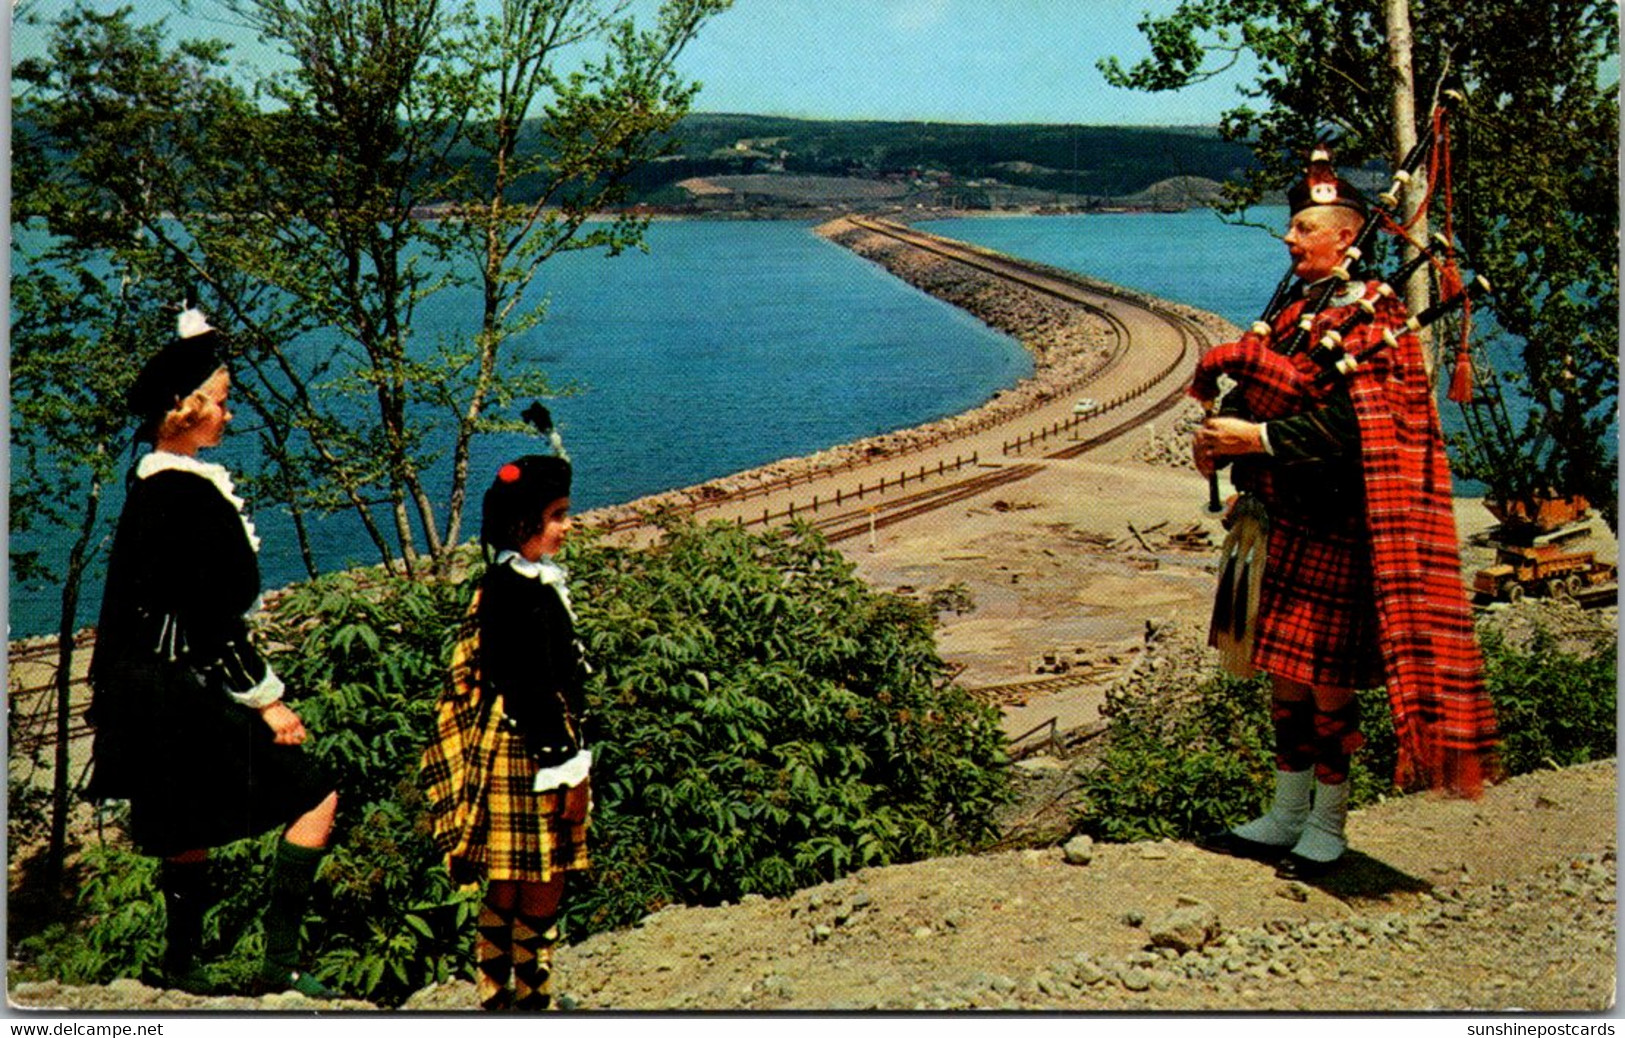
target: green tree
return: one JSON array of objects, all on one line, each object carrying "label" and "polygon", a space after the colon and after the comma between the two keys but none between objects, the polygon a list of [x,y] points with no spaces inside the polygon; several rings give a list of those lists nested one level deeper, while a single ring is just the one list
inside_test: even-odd
[{"label": "green tree", "polygon": [[[11,553],[15,580],[61,582],[58,728],[65,726],[81,587],[105,536],[101,491],[122,465],[123,390],[142,357],[171,334],[166,304],[199,299],[231,331],[237,395],[254,411],[264,466],[247,474],[252,496],[287,507],[308,573],[317,572],[307,514],[348,508],[360,520],[383,559],[414,563],[420,535],[437,559],[458,539],[472,437],[496,427],[487,410],[521,391],[545,391],[545,376],[505,372],[502,345],[538,324],[543,308],[525,293],[547,259],[566,250],[639,245],[643,224],[626,218],[589,228],[589,215],[621,200],[628,172],[658,153],[695,92],[671,67],[682,47],[727,0],[672,0],[660,9],[656,29],[642,33],[614,7],[573,0],[510,0],[488,17],[433,1],[332,3],[321,0],[226,0],[208,10],[246,19],[294,59],[289,70],[237,83],[220,42],[166,43],[165,24],[136,25],[129,6],[105,14],[80,3],[50,25],[49,56],[16,65],[14,192],[14,252],[19,270],[13,314],[13,533],[60,527],[82,531],[60,566],[28,549]],[[458,340],[427,345],[412,338],[417,307],[436,292],[468,283],[481,289]],[[422,475],[440,449],[427,434],[450,413],[453,476],[438,503]],[[60,863],[67,799],[65,761],[58,761],[51,861]],[[531,205],[513,206],[507,199],[517,183],[547,185]],[[559,70],[576,49],[593,53],[575,72]],[[390,529],[374,515],[380,500],[388,506]],[[25,31],[45,31],[22,9]]]},{"label": "green tree", "polygon": [[[267,392],[272,383],[256,375],[277,357],[263,345],[292,339],[309,329],[309,317],[297,309],[278,307],[274,286],[241,274],[206,249],[208,226],[220,209],[210,190],[233,175],[217,143],[231,140],[253,110],[244,94],[223,77],[224,46],[212,42],[165,46],[162,25],[134,26],[129,7],[105,14],[77,6],[52,25],[49,58],[21,61],[13,72],[17,83],[13,220],[32,229],[25,248],[49,250],[18,279],[49,278],[59,268],[77,272],[116,267],[121,283],[141,285],[146,299],[173,304],[207,290],[215,313],[258,316],[232,338],[238,372],[237,393],[256,412],[258,436],[274,477],[260,480],[255,497],[264,501],[266,491],[290,510],[308,572],[315,572],[305,521],[308,500],[294,491],[304,470],[291,461],[298,413]],[[145,337],[97,340],[100,357],[132,370],[172,330],[151,325]],[[110,428],[118,429],[121,394],[102,394],[96,402],[110,411]]]},{"label": "green tree", "polygon": [[[461,146],[479,161],[464,160],[453,169],[449,230],[458,236],[453,245],[478,270],[479,312],[472,350],[447,355],[447,367],[459,376],[436,388],[435,402],[455,419],[451,483],[440,546],[457,544],[466,496],[471,444],[477,432],[515,426],[487,419],[489,404],[505,405],[526,387],[501,375],[504,346],[542,321],[546,308],[526,296],[547,261],[564,252],[600,249],[613,256],[630,247],[642,247],[647,218],[616,208],[629,200],[631,176],[650,162],[678,150],[672,132],[688,110],[699,86],[676,77],[673,63],[706,20],[728,7],[732,0],[672,0],[661,7],[654,30],[641,31],[618,11],[575,0],[507,0],[496,13],[469,20],[454,44],[454,53],[480,86],[466,115]],[[559,70],[583,44],[596,44],[601,52],[574,75]],[[614,214],[602,223],[588,225],[596,213]],[[543,119],[526,118],[540,108]]]},{"label": "green tree", "polygon": [[128,283],[108,282],[86,269],[79,278],[49,269],[18,281],[13,287],[10,349],[12,474],[9,503],[13,536],[52,527],[79,531],[64,558],[26,549],[11,553],[11,572],[15,584],[51,583],[59,586],[58,641],[54,678],[55,746],[48,870],[59,875],[65,852],[66,819],[71,801],[71,777],[68,756],[75,625],[84,578],[95,562],[97,545],[107,532],[102,509],[103,490],[117,475],[121,459],[117,437],[123,411],[103,405],[105,399],[121,400],[128,374],[116,350],[103,350],[103,344],[128,336],[141,316],[132,312]]},{"label": "green tree", "polygon": [[[545,310],[534,284],[546,259],[573,249],[621,250],[641,243],[643,223],[629,218],[589,226],[591,213],[622,201],[629,172],[661,151],[696,91],[673,68],[681,49],[728,0],[666,0],[649,29],[638,29],[620,5],[577,0],[508,0],[490,14],[437,0],[221,0],[191,9],[246,22],[289,60],[284,71],[230,71],[219,43],[184,43],[166,51],[161,26],[135,28],[128,8],[103,16],[78,8],[58,21],[49,56],[18,73],[31,87],[20,110],[42,153],[63,160],[59,178],[74,185],[73,201],[41,210],[51,234],[79,235],[82,213],[116,210],[166,251],[165,262],[235,334],[239,382],[259,417],[268,469],[260,482],[295,514],[308,567],[313,567],[302,519],[309,510],[354,512],[385,562],[443,559],[460,534],[472,441],[480,433],[517,424],[499,412],[515,395],[547,392],[545,375],[511,370],[503,346],[536,327]],[[432,342],[416,318],[432,297],[436,306],[465,314],[457,329]],[[100,139],[108,111],[143,124],[134,142]],[[159,98],[147,85],[173,65],[186,68],[184,89]],[[450,476],[426,474],[449,453]]]},{"label": "green tree", "polygon": [[[1458,444],[1460,474],[1485,481],[1495,495],[1512,496],[1547,490],[1586,493],[1614,521],[1616,463],[1597,447],[1606,441],[1617,395],[1618,229],[1617,6],[1592,0],[1497,0],[1469,7],[1435,0],[1184,0],[1171,15],[1141,22],[1152,55],[1128,67],[1111,58],[1099,66],[1112,84],[1146,90],[1175,90],[1217,74],[1249,55],[1258,69],[1240,104],[1223,115],[1222,134],[1251,145],[1261,165],[1227,187],[1228,209],[1236,212],[1297,177],[1307,145],[1334,137],[1341,165],[1353,166],[1386,156],[1395,165],[1394,98],[1404,79],[1390,63],[1390,9],[1397,3],[1412,25],[1412,80],[1421,101],[1438,98],[1445,78],[1458,75],[1468,94],[1451,154],[1456,199],[1454,228],[1474,268],[1494,285],[1493,322],[1481,322],[1479,348],[1492,355],[1521,357],[1520,370],[1484,378],[1485,387],[1465,411],[1469,434]],[[1500,393],[1503,381],[1526,401],[1526,418],[1512,418]]]},{"label": "green tree", "polygon": [[[550,388],[544,375],[505,369],[504,346],[541,322],[544,303],[528,292],[545,262],[563,251],[603,248],[612,254],[641,242],[642,222],[625,217],[589,229],[589,216],[622,200],[628,172],[661,152],[666,133],[686,111],[696,87],[679,81],[672,62],[709,16],[727,6],[726,0],[667,0],[646,32],[622,15],[626,7],[579,0],[507,0],[490,14],[433,0],[355,3],[327,0],[227,0],[225,5],[291,58],[295,70],[261,85],[277,108],[236,135],[242,172],[219,207],[243,216],[210,235],[230,241],[232,264],[280,288],[294,305],[319,314],[318,348],[278,346],[282,405],[298,407],[327,447],[310,470],[349,482],[352,504],[376,493],[388,501],[394,544],[410,572],[419,551],[440,560],[460,536],[472,442],[476,434],[517,424],[491,420],[491,408]],[[432,296],[472,287],[476,299],[459,331],[436,343],[417,332],[414,317]],[[325,379],[337,396],[370,402],[374,420],[361,428],[308,390]],[[435,492],[424,473],[448,452],[451,469],[444,492]]]}]

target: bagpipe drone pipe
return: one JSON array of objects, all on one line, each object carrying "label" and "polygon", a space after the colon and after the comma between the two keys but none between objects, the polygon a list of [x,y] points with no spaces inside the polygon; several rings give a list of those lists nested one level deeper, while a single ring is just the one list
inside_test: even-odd
[{"label": "bagpipe drone pipe", "polygon": [[[1340,378],[1347,378],[1386,349],[1395,347],[1399,336],[1421,331],[1491,290],[1487,280],[1476,276],[1471,282],[1416,315],[1405,316],[1394,289],[1387,282],[1373,282],[1353,304],[1353,312],[1341,322],[1325,330],[1311,350],[1288,354],[1271,347],[1267,335],[1255,330],[1210,350],[1199,360],[1190,392],[1212,411],[1218,411],[1220,375],[1229,376],[1237,384],[1223,399],[1223,412],[1262,421],[1286,417],[1323,402]],[[1432,257],[1424,255],[1406,266],[1412,269]],[[1352,353],[1348,347],[1357,341],[1361,344]]]}]

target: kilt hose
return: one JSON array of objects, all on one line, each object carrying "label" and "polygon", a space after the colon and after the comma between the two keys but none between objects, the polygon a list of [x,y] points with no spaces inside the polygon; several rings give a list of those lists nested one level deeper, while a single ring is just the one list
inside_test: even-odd
[{"label": "kilt hose", "polygon": [[560,872],[590,868],[586,839],[588,821],[570,822],[562,817],[563,793],[532,791],[537,766],[525,751],[523,738],[504,723],[501,700],[486,701],[472,672],[477,636],[467,633],[454,650],[451,679],[438,704],[436,736],[422,756],[419,776],[425,788],[432,838],[446,857],[453,880],[466,887],[483,879],[546,883]]}]

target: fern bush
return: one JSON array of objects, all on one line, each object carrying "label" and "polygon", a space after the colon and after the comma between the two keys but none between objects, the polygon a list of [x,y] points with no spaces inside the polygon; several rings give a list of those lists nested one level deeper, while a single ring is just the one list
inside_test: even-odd
[{"label": "fern bush", "polygon": [[1488,682],[1502,728],[1501,762],[1514,775],[1551,766],[1564,766],[1614,757],[1617,752],[1617,664],[1614,631],[1602,631],[1590,652],[1565,649],[1550,630],[1537,627],[1527,646],[1514,646],[1497,630],[1486,631],[1482,640],[1488,666]]},{"label": "fern bush", "polygon": [[[713,904],[751,893],[782,895],[855,869],[973,848],[993,833],[992,813],[1008,796],[996,713],[945,682],[929,609],[865,587],[845,560],[810,529],[752,534],[724,525],[672,525],[656,547],[628,551],[579,540],[566,551],[580,635],[597,670],[587,688],[594,746],[593,872],[568,888],[566,928],[573,938],[630,922],[667,903]],[[477,581],[439,582],[338,574],[297,587],[279,598],[264,634],[311,737],[304,746],[332,775],[341,800],[336,826],[305,923],[306,962],[343,993],[388,1005],[435,981],[469,974],[478,893],[455,890],[428,836],[416,774],[456,632]],[[85,983],[131,975],[155,981],[162,952],[162,907],[149,858],[110,849],[91,856],[78,926],[57,928],[24,950],[36,972]],[[212,877],[221,901],[205,917],[205,950],[223,987],[242,987],[262,952],[265,884],[278,833],[212,851]]]}]

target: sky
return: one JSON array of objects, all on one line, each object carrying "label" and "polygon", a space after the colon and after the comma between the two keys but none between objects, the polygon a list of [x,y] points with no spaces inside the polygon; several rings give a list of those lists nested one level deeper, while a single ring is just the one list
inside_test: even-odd
[{"label": "sky", "polygon": [[1148,10],[1163,14],[1174,9],[1169,0],[750,0],[742,0],[712,22],[684,54],[684,69],[703,82],[700,109],[827,118],[1106,124],[1213,124],[1222,111],[1237,104],[1234,81],[1170,94],[1150,94],[1108,87],[1096,67],[1097,59],[1115,54],[1127,66],[1148,53],[1136,25]]},{"label": "sky", "polygon": [[[1147,13],[1166,14],[1177,0],[736,0],[735,5],[705,26],[680,59],[683,74],[704,84],[694,110],[834,119],[919,120],[976,123],[1026,122],[1104,125],[1210,125],[1238,101],[1235,77],[1174,93],[1148,94],[1108,87],[1096,67],[1097,59],[1115,54],[1128,66],[1148,53],[1136,25]],[[187,36],[212,36],[235,41],[242,61],[262,61],[265,57],[251,37],[222,22],[180,15],[170,0],[126,0],[144,17],[167,17],[171,28]],[[19,26],[11,39],[13,58],[40,52],[40,31]],[[34,11],[47,16],[69,6],[67,0],[28,0]],[[211,5],[195,0],[195,11]]]}]

